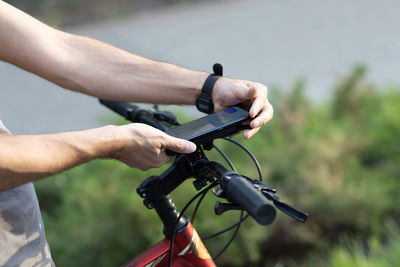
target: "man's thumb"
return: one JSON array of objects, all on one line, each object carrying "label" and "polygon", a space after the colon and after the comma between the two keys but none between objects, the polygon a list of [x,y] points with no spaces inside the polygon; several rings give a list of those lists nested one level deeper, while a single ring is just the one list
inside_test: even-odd
[{"label": "man's thumb", "polygon": [[196,149],[196,145],[192,142],[183,139],[172,137],[170,139],[169,137],[169,142],[166,144],[166,148],[175,152],[182,153],[191,153],[195,151]]}]

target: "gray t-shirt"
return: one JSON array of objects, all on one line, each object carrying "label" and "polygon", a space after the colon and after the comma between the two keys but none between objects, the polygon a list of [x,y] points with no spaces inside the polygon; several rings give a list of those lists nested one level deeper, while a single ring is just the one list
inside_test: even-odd
[{"label": "gray t-shirt", "polygon": [[[41,216],[38,202],[32,182],[16,187],[6,191],[0,192],[0,266],[54,266],[46,239],[44,229],[43,221]],[[0,119],[0,135],[10,134]]]}]

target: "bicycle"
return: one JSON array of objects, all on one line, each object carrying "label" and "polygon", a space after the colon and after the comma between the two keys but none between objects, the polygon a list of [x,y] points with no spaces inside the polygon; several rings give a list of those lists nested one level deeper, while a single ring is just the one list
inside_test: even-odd
[{"label": "bicycle", "polygon": [[[277,195],[275,189],[263,183],[260,165],[250,151],[237,141],[227,138],[232,132],[219,134],[215,138],[224,138],[234,143],[243,149],[253,160],[259,173],[260,181],[246,176],[238,174],[229,158],[210,140],[205,143],[197,144],[197,149],[194,153],[177,155],[173,164],[159,176],[150,176],[141,183],[137,189],[137,193],[143,198],[144,205],[149,209],[155,210],[164,226],[164,239],[152,247],[123,265],[127,267],[148,266],[202,266],[206,267],[215,266],[214,260],[225,251],[235,237],[242,223],[250,215],[259,223],[263,225],[271,224],[277,215],[275,207],[299,222],[305,222],[309,215],[281,201]],[[188,217],[184,216],[184,212],[196,199],[200,198],[195,208],[192,218],[194,220],[197,209],[205,195],[211,188],[217,197],[228,200],[228,203],[216,202],[215,211],[216,215],[220,215],[229,210],[241,210],[240,221],[229,227],[206,238],[210,238],[236,228],[235,232],[225,247],[213,258],[210,255]],[[160,111],[156,105],[154,109],[143,109],[126,102],[100,100],[101,103],[132,122],[138,122],[147,124],[166,132],[171,127],[166,124],[179,126],[179,122],[173,113],[166,111]],[[193,186],[199,191],[186,205],[179,214],[169,195],[173,191],[184,181],[190,178],[194,178]],[[228,170],[220,163],[208,160],[204,151],[213,149],[214,147],[224,158],[232,170]],[[237,131],[243,129],[239,126]],[[244,215],[245,210],[248,214]]]}]

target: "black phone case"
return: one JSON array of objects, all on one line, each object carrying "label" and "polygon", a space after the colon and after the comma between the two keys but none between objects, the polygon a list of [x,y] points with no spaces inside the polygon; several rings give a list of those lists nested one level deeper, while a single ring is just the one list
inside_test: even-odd
[{"label": "black phone case", "polygon": [[[212,144],[213,140],[220,138],[231,136],[241,131],[246,129],[250,129],[250,125],[243,125],[243,122],[250,119],[250,115],[247,115],[247,117],[240,118],[239,117],[237,121],[226,124],[228,125],[218,127],[209,132],[207,132],[202,135],[187,139],[188,140],[195,143],[197,145],[207,145]],[[171,151],[167,149],[166,151],[167,155],[171,156],[173,155],[177,155],[178,153]]]}]

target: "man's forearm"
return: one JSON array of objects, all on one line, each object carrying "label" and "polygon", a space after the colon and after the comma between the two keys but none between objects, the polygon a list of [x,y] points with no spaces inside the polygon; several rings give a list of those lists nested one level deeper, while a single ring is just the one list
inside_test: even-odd
[{"label": "man's forearm", "polygon": [[194,104],[196,98],[200,93],[201,87],[208,73],[189,70],[171,64],[154,61],[145,58],[93,39],[59,31],[48,26],[4,2],[0,1],[0,59],[4,60],[36,74],[65,88],[95,96],[110,99],[143,102],[179,104]]},{"label": "man's forearm", "polygon": [[118,126],[109,126],[96,129],[76,132],[71,132],[40,135],[27,135],[5,136],[0,136],[0,192],[21,184],[39,179],[72,167],[91,160],[97,158],[108,156],[111,152],[119,149],[119,142],[114,135],[115,131],[113,129]]},{"label": "man's forearm", "polygon": [[127,100],[141,102],[161,103],[172,104],[194,104],[197,97],[200,93],[201,87],[208,73],[185,69],[171,64],[154,61],[120,49],[93,39],[75,35],[65,34],[62,38],[68,50],[68,58],[64,67],[68,71],[64,72],[69,79],[73,79],[71,86],[66,86],[71,89],[99,97],[117,100]]}]

